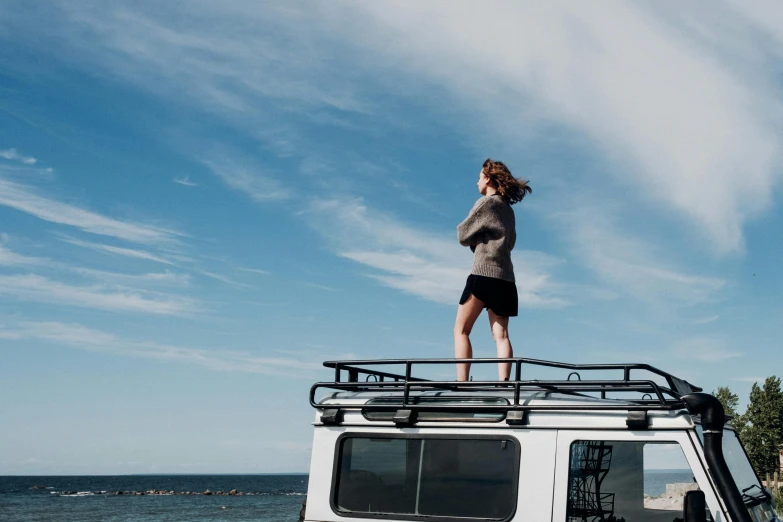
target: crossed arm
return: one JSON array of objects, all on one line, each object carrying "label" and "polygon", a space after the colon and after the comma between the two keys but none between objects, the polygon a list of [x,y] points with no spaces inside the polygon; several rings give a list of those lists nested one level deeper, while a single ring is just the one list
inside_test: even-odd
[{"label": "crossed arm", "polygon": [[463,246],[470,246],[472,251],[475,251],[475,246],[483,240],[494,235],[493,232],[501,232],[497,223],[491,214],[488,200],[480,200],[471,211],[466,219],[458,225],[457,229],[459,242]]}]

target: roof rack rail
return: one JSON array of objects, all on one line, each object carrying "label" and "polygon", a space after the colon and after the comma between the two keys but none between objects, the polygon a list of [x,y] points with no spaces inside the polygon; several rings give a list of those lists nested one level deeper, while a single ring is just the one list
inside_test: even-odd
[{"label": "roof rack rail", "polygon": [[[683,408],[682,396],[703,390],[680,378],[647,364],[632,363],[620,364],[575,364],[524,358],[497,358],[461,359],[424,358],[414,359],[327,361],[322,365],[335,370],[334,382],[317,382],[310,389],[310,404],[317,409],[360,409],[366,411],[396,411],[402,409],[417,411],[431,410],[444,411],[479,412],[522,410],[620,410],[627,411],[672,410]],[[453,365],[468,362],[478,364],[511,363],[513,370],[510,381],[437,381],[414,376],[414,368],[435,365]],[[493,391],[513,391],[513,402],[506,404],[465,403],[453,402],[442,404],[418,400],[415,392],[436,391],[460,392]],[[607,399],[607,393],[645,394],[641,398],[625,397],[615,404],[608,400],[599,404],[538,404],[534,406],[520,399],[522,390],[549,393],[553,392],[578,396],[591,397],[598,393],[601,399]],[[319,390],[362,392],[401,392],[399,401],[360,404],[331,400],[324,405],[316,401],[315,394]],[[566,380],[522,380],[522,366],[557,368],[571,371]],[[592,372],[597,371],[622,371],[622,378],[582,380],[580,372]],[[660,385],[650,379],[632,379],[632,373],[646,372],[663,378],[667,385]],[[378,370],[379,366],[399,367],[403,372],[397,373]],[[575,373],[579,380],[569,380]]]}]

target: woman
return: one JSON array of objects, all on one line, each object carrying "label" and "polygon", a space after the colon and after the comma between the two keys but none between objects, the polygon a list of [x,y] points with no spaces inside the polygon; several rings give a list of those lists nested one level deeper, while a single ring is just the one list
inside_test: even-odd
[{"label": "woman", "polygon": [[[472,359],[472,347],[469,336],[473,326],[483,308],[487,308],[491,329],[496,345],[498,358],[509,358],[514,356],[508,334],[509,317],[518,316],[518,298],[511,256],[516,239],[514,211],[510,206],[520,201],[532,190],[526,181],[514,178],[503,162],[486,159],[479,174],[478,189],[482,196],[475,204],[467,217],[457,228],[460,245],[470,247],[474,254],[473,266],[459,303],[454,331],[456,358]],[[470,363],[457,364],[458,381],[465,381],[469,379]],[[500,381],[509,380],[511,363],[499,363],[498,368]]]}]

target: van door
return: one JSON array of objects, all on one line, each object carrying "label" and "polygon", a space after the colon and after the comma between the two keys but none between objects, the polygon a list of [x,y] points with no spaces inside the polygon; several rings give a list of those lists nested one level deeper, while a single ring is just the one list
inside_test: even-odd
[{"label": "van door", "polygon": [[705,492],[708,509],[708,521],[725,522],[727,517],[721,510],[710,481],[686,431],[599,431],[559,430],[557,441],[557,459],[552,518],[552,522],[584,522],[598,520],[615,522],[670,522],[681,520],[683,499],[687,491],[699,489]]}]

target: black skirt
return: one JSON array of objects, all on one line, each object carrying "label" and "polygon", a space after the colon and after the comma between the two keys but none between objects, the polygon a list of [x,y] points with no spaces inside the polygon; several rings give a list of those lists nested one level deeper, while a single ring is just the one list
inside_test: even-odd
[{"label": "black skirt", "polygon": [[514,282],[506,281],[501,279],[472,274],[467,279],[465,288],[460,299],[459,304],[464,304],[469,298],[471,294],[484,303],[486,308],[493,311],[497,315],[503,317],[514,317],[518,315],[518,295],[516,286]]}]

